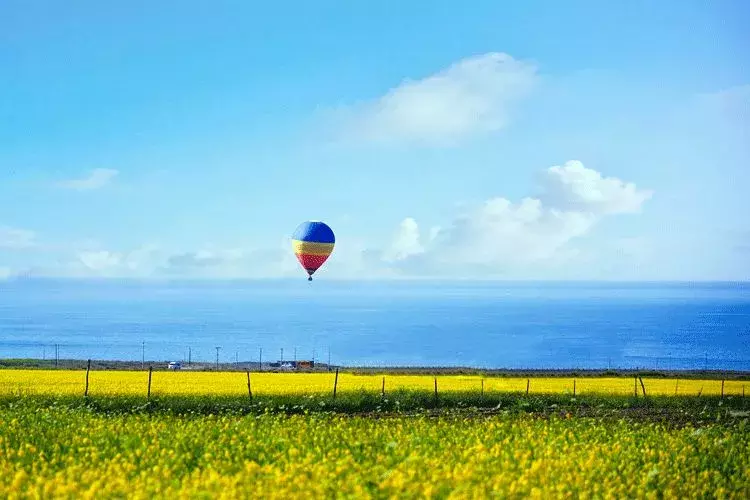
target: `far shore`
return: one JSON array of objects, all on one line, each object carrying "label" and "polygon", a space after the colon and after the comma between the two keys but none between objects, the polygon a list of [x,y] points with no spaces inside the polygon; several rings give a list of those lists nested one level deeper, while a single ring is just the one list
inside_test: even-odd
[{"label": "far shore", "polygon": [[[685,378],[750,380],[750,371],[734,370],[667,370],[642,368],[582,369],[576,368],[554,369],[518,369],[498,368],[407,366],[400,367],[396,366],[368,367],[336,365],[316,363],[314,367],[297,368],[281,367],[274,363],[263,363],[260,367],[257,362],[218,363],[196,362],[182,364],[180,371],[240,371],[283,373],[324,373],[337,371],[356,374],[451,375],[466,375],[508,377],[631,377],[636,376],[658,378]],[[0,359],[0,369],[38,369],[87,370],[88,360],[71,359]],[[151,360],[139,361],[91,360],[91,370],[100,370],[138,371],[151,369],[155,371],[169,371],[168,362]]]}]

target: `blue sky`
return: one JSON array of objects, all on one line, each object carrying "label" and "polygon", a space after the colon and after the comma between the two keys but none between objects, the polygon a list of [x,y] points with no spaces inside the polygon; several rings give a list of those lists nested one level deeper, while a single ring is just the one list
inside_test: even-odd
[{"label": "blue sky", "polygon": [[520,279],[750,279],[750,204],[745,193],[750,179],[750,66],[747,29],[750,9],[745,2],[564,2],[377,2],[277,2],[273,6],[236,2],[102,2],[0,1],[0,276],[183,277],[225,278],[303,276],[287,240],[298,223],[307,219],[325,219],[338,235],[337,249],[319,275],[334,278],[438,277]]}]

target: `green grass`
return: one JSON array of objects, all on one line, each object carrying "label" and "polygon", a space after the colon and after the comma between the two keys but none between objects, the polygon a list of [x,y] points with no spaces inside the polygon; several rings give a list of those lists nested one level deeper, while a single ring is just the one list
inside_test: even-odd
[{"label": "green grass", "polygon": [[0,408],[59,408],[76,409],[105,414],[159,413],[170,414],[248,414],[275,413],[292,414],[323,413],[384,415],[388,414],[457,412],[490,413],[529,413],[547,416],[554,415],[595,416],[664,421],[673,423],[731,421],[747,415],[747,399],[740,396],[719,397],[673,396],[636,397],[628,396],[588,395],[573,397],[569,395],[526,395],[522,393],[499,393],[455,392],[440,394],[436,399],[432,391],[398,390],[389,393],[384,397],[377,393],[361,391],[341,393],[335,399],[330,395],[264,395],[249,397],[215,395],[188,396],[184,395],[152,396],[149,400],[144,396],[55,396],[14,394],[0,397]]}]

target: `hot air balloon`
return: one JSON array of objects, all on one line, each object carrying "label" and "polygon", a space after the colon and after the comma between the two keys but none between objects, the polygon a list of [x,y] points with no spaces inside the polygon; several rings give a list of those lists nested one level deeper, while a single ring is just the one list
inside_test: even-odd
[{"label": "hot air balloon", "polygon": [[334,249],[335,241],[335,237],[331,228],[326,224],[320,221],[306,221],[299,225],[292,236],[292,246],[295,254],[300,263],[308,275],[308,281],[312,281],[312,276],[326,261]]}]

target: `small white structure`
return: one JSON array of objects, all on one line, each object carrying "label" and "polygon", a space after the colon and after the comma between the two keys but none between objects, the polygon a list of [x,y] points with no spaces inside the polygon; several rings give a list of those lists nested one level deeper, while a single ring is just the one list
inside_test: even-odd
[{"label": "small white structure", "polygon": [[173,361],[168,364],[168,368],[171,370],[177,370],[181,369],[181,363],[178,361]]}]

